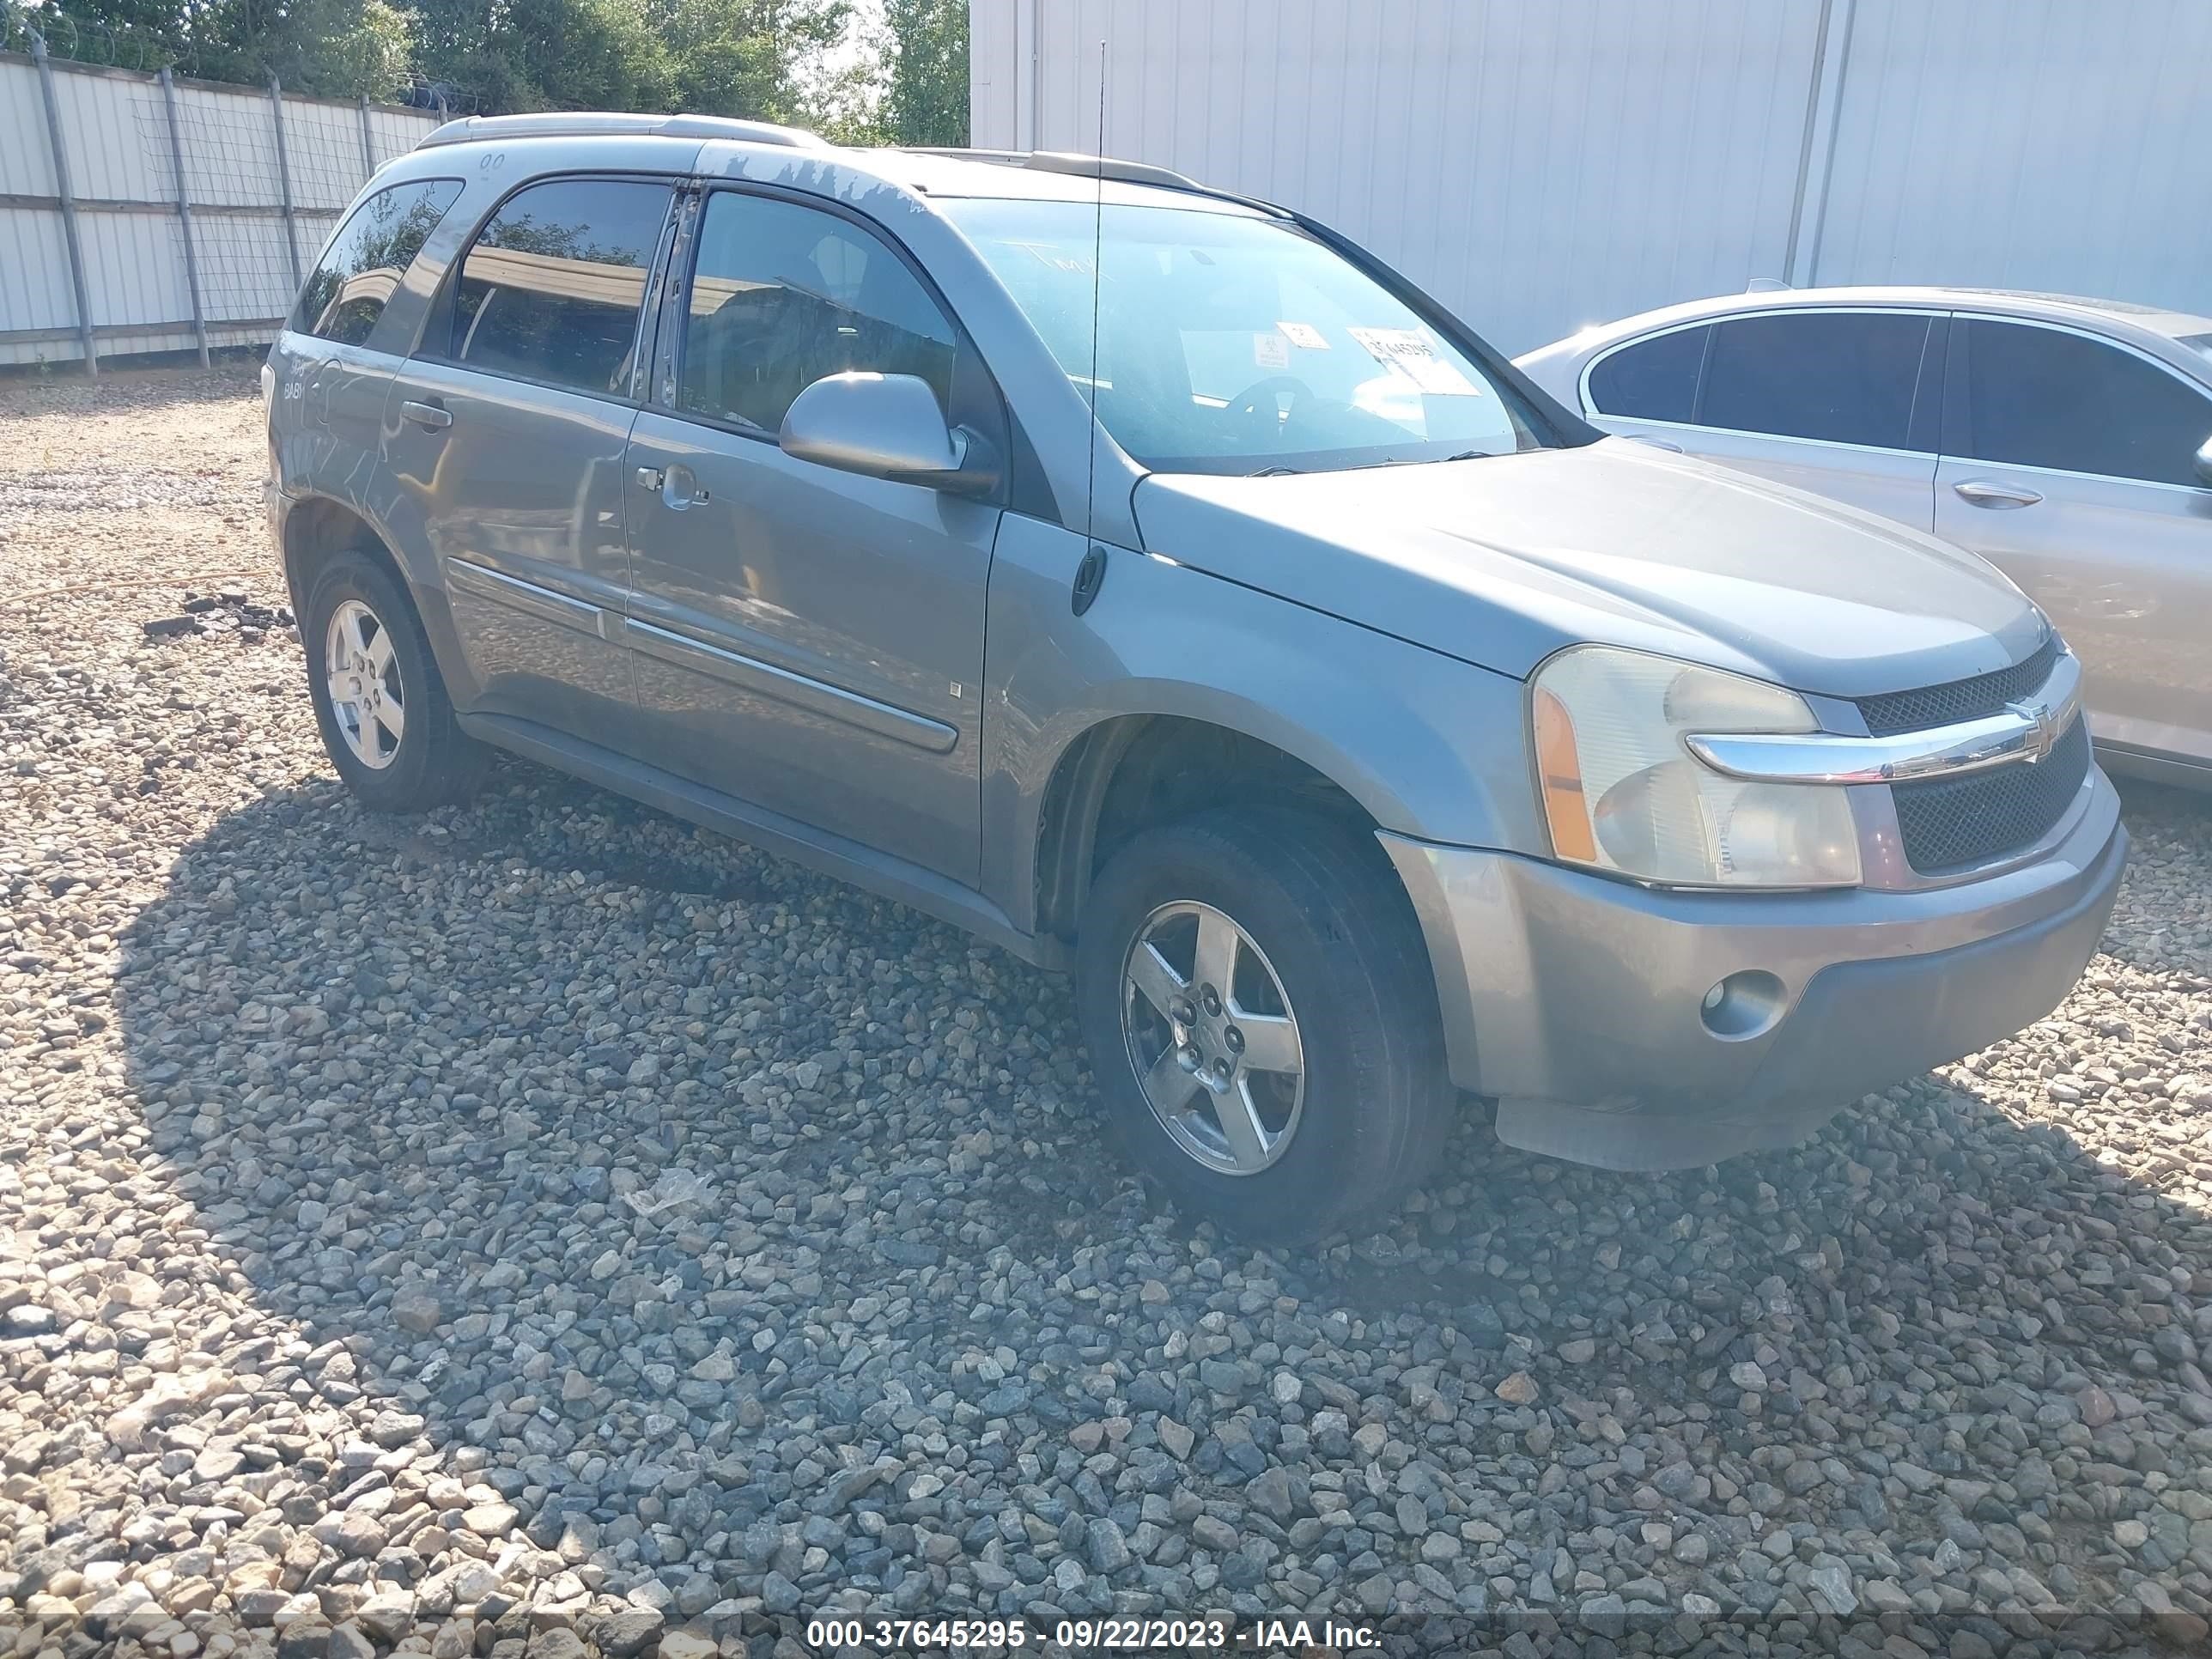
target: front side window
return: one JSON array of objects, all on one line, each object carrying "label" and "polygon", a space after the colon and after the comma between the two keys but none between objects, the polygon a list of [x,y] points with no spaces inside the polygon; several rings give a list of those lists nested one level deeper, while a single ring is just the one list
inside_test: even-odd
[{"label": "front side window", "polygon": [[1968,351],[1965,391],[1968,453],[1976,459],[2167,483],[2200,485],[2192,466],[2195,452],[2212,434],[2212,401],[2175,375],[2112,344],[2059,330],[1973,319],[1966,323]]},{"label": "front side window", "polygon": [[668,212],[672,191],[663,185],[629,181],[562,179],[525,188],[508,200],[479,234],[463,263],[453,307],[450,358],[470,366],[591,392],[621,394],[628,386],[647,276]]},{"label": "front side window", "polygon": [[1090,395],[1104,428],[1140,465],[1157,471],[1221,473],[1323,470],[1495,454],[1541,447],[1535,425],[1514,393],[1370,276],[1297,228],[1256,213],[1093,203],[949,199],[943,208],[1015,299],[1064,372]]},{"label": "front side window", "polygon": [[295,331],[343,344],[364,345],[410,265],[463,187],[458,179],[427,179],[391,185],[369,196],[358,205],[333,237],[304,287],[289,325]]},{"label": "front side window", "polygon": [[1931,318],[1907,313],[1782,312],[1717,322],[1705,371],[1696,423],[1716,428],[1891,448],[1908,447],[1912,408]]},{"label": "front side window", "polygon": [[884,243],[848,220],[787,201],[722,191],[709,198],[702,217],[686,315],[679,405],[688,410],[774,434],[791,402],[809,385],[830,374],[855,370],[915,375],[931,385],[942,407],[949,408],[957,339],[952,325],[916,276]]},{"label": "front side window", "polygon": [[1682,328],[1617,349],[1592,366],[1588,381],[1593,411],[1616,417],[1692,422],[1711,328],[1701,326]]}]

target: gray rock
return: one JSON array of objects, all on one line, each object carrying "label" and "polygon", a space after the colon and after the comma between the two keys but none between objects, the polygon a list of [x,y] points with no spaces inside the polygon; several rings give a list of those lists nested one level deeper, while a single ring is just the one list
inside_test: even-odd
[{"label": "gray rock", "polygon": [[430,1334],[444,1321],[443,1304],[435,1291],[422,1285],[404,1286],[393,1294],[389,1310],[391,1318],[402,1330],[418,1334]]},{"label": "gray rock", "polygon": [[598,1641],[602,1652],[617,1659],[629,1659],[656,1647],[665,1627],[665,1616],[656,1609],[631,1607],[613,1613],[598,1626]]},{"label": "gray rock", "polygon": [[1117,1572],[1128,1565],[1132,1558],[1125,1536],[1118,1524],[1109,1516],[1094,1516],[1088,1522],[1086,1536],[1087,1558],[1092,1571],[1103,1574]]}]

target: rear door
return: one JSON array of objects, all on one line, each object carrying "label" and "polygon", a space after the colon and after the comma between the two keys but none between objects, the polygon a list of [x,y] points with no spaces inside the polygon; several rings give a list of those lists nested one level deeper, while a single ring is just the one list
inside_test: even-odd
[{"label": "rear door", "polygon": [[1699,323],[1632,343],[1593,360],[1583,378],[1584,401],[1597,425],[1629,435],[1639,435],[1877,513],[1925,532],[1931,523],[1944,319],[1935,314],[1889,308],[1787,308]]},{"label": "rear door", "polygon": [[628,450],[634,583],[629,633],[654,763],[806,826],[888,853],[973,886],[980,866],[979,763],[986,584],[1001,507],[915,485],[860,477],[786,455],[776,442],[785,409],[814,380],[848,369],[915,374],[929,384],[955,423],[970,425],[1006,453],[1004,405],[942,297],[877,228],[816,201],[718,188],[705,194],[689,243],[689,286],[672,286],[664,321],[665,395],[638,417]]},{"label": "rear door", "polygon": [[397,507],[435,550],[470,683],[453,688],[461,707],[523,719],[592,741],[621,745],[635,736],[635,690],[621,632],[629,575],[623,455],[643,386],[640,357],[649,276],[670,225],[674,188],[668,179],[580,176],[536,180],[505,198],[462,255],[411,358],[393,383],[385,416],[390,465],[403,496]]},{"label": "rear door", "polygon": [[1962,315],[1955,319],[1936,501],[1937,533],[1992,560],[2049,611],[2082,661],[2094,734],[2101,740],[2156,754],[2212,763],[2212,494],[2194,474],[2193,453],[2212,434],[2212,395],[2177,371],[2112,340],[2071,327]]}]

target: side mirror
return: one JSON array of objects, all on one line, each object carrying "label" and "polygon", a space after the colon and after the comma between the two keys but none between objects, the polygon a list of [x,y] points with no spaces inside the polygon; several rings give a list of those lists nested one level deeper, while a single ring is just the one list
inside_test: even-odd
[{"label": "side mirror", "polygon": [[846,371],[808,385],[788,406],[779,434],[779,446],[787,454],[838,470],[966,495],[988,495],[998,483],[997,467],[988,463],[982,441],[965,428],[951,428],[928,383],[914,375]]},{"label": "side mirror", "polygon": [[2194,470],[2198,478],[2208,485],[2212,485],[2212,438],[2209,438],[2197,451],[2194,457]]}]

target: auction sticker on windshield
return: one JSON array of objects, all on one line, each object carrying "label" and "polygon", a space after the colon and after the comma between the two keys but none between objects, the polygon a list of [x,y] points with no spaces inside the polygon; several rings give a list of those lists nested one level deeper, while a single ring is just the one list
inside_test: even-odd
[{"label": "auction sticker on windshield", "polygon": [[1480,396],[1480,390],[1451,362],[1437,355],[1430,337],[1420,329],[1349,327],[1348,331],[1356,342],[1381,364],[1407,379],[1422,392],[1455,396]]}]

